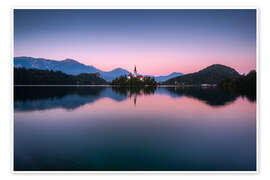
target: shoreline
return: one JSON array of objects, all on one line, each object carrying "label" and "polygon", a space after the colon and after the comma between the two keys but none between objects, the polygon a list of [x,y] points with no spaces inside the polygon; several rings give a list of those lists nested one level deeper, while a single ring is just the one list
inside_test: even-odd
[{"label": "shoreline", "polygon": [[59,86],[57,87],[63,86],[64,87],[73,86],[71,87],[79,86],[83,86],[88,87],[86,86],[92,87],[90,86],[97,87],[109,87],[112,85],[15,85],[15,84],[12,86],[21,87],[30,86],[28,87],[33,86],[38,86],[36,87],[40,86],[38,87],[42,86],[46,87],[44,86],[57,86],[55,87]]},{"label": "shoreline", "polygon": [[179,87],[183,88],[188,87],[186,88],[191,87],[210,88],[214,88],[217,86],[209,86],[193,85],[165,85],[149,86],[129,86],[113,85],[15,85],[15,84],[12,86],[19,87],[48,87],[46,86],[55,87],[121,87],[136,88],[140,88],[155,87],[159,88],[160,87]]}]

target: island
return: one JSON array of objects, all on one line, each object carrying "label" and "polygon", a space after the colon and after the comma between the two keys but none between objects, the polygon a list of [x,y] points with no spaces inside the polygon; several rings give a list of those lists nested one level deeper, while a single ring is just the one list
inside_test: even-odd
[{"label": "island", "polygon": [[129,73],[128,76],[124,75],[119,76],[119,77],[114,79],[111,84],[114,86],[131,87],[136,87],[153,86],[153,87],[157,86],[158,83],[156,82],[154,77],[147,76],[143,76],[139,74],[138,73],[135,65],[134,69],[134,73]]}]

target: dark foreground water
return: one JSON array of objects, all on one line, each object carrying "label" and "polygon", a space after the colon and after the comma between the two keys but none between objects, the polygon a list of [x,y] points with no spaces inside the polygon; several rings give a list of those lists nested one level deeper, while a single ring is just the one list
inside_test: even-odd
[{"label": "dark foreground water", "polygon": [[225,170],[234,171],[252,171],[256,170],[256,102],[247,98],[225,93],[217,89],[181,88],[134,89],[103,87],[14,87],[14,170],[90,170],[117,170],[146,171],[150,170],[173,171],[205,171],[221,171]]}]

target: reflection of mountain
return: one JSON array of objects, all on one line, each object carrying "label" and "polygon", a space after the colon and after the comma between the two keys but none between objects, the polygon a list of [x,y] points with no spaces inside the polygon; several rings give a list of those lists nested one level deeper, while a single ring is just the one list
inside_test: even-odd
[{"label": "reflection of mountain", "polygon": [[229,93],[227,93],[219,89],[215,88],[179,88],[174,87],[160,88],[155,88],[151,87],[141,88],[105,87],[85,87],[79,86],[45,87],[31,87],[14,87],[14,107],[16,111],[21,111],[42,110],[56,108],[62,108],[70,110],[74,109],[86,104],[93,103],[98,100],[104,98],[109,98],[119,102],[124,100],[131,96],[136,98],[134,102],[141,97],[139,95],[155,95],[153,94],[166,95],[175,98],[180,98],[184,96],[195,98],[211,106],[221,106],[234,101],[239,96]]},{"label": "reflection of mountain", "polygon": [[168,95],[174,98],[177,98],[185,96],[192,97],[204,102],[205,103],[212,106],[221,106],[234,101],[238,96],[226,92],[216,88],[200,88],[196,87],[182,88],[177,87],[157,88],[152,87],[140,88],[136,88],[114,87],[113,89],[115,92],[126,96],[126,95],[130,96],[134,95],[138,95],[145,94],[143,95],[160,94],[164,94],[168,96]]},{"label": "reflection of mountain", "polygon": [[69,109],[73,109],[85,104],[94,102],[96,100],[94,96],[84,97],[77,94],[70,94],[72,95],[67,95],[62,98],[52,98],[36,100],[27,100],[23,102],[19,101],[15,101],[14,106],[16,111],[17,110],[41,110],[57,108],[61,107],[62,108]]},{"label": "reflection of mountain", "polygon": [[185,96],[195,98],[204,102],[209,105],[214,106],[221,106],[234,101],[237,99],[237,96],[226,92],[216,88],[202,88],[194,87],[190,87],[188,88],[165,88],[169,91],[174,94],[182,96],[182,95]]},{"label": "reflection of mountain", "polygon": [[111,88],[101,87],[71,87],[66,86],[62,87],[14,87],[14,106],[15,110],[23,111],[32,110],[42,110],[46,109],[57,108],[74,109],[85,104],[92,103],[102,98],[108,97],[116,101],[121,101],[127,98],[119,94],[113,92]]},{"label": "reflection of mountain", "polygon": [[158,94],[164,95],[168,95],[174,98],[180,98],[184,96],[182,94],[178,94],[173,91],[174,87],[170,88],[157,88],[155,93]]}]

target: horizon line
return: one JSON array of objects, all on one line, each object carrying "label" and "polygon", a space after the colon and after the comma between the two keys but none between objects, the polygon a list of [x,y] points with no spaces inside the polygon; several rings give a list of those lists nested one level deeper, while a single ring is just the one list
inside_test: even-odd
[{"label": "horizon line", "polygon": [[[112,69],[108,71],[99,69],[95,67],[92,63],[91,65],[85,64],[76,59],[71,58],[59,59],[54,59],[39,57],[28,56],[22,55],[24,56],[15,56],[12,58],[26,58],[39,59],[53,61],[61,62],[67,60],[72,60],[77,62],[86,66],[91,66],[97,69],[98,70],[100,70],[106,72],[110,72],[114,70],[119,69],[119,68],[127,71],[131,72],[133,71],[130,71],[121,67],[117,67]],[[173,71],[172,71],[166,75],[169,75],[173,73],[180,73],[184,75],[198,72],[204,69],[213,65],[222,65],[233,69],[239,73],[240,74],[247,74],[245,73],[241,73],[234,68],[230,67],[230,66],[218,63],[215,63],[211,64],[207,66],[203,67],[199,70],[193,72],[185,73],[178,71],[179,72]],[[152,72],[150,75],[153,76],[167,76],[165,75],[152,75]],[[253,70],[256,70],[256,68],[252,69],[250,69],[249,72]],[[150,74],[148,72],[148,74],[146,73],[145,75],[149,75]],[[13,66],[14,68],[14,63]]]}]

